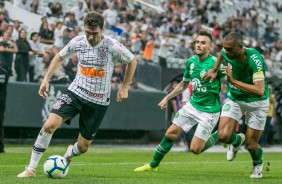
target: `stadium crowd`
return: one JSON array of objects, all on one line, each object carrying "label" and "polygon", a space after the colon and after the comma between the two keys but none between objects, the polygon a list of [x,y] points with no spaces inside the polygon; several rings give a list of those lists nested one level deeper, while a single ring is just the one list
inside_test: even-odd
[{"label": "stadium crowd", "polygon": [[[238,32],[245,36],[245,46],[255,48],[264,56],[267,72],[267,76],[282,75],[282,44],[281,39],[282,35],[281,22],[277,17],[282,16],[282,5],[280,1],[256,0],[212,0],[208,1],[194,0],[169,0],[145,1],[152,5],[146,6],[138,1],[116,0],[94,0],[74,1],[73,7],[64,7],[64,1],[10,0],[13,5],[42,16],[40,29],[32,32],[19,20],[13,20],[9,17],[9,13],[5,8],[5,2],[1,0],[0,5],[0,65],[8,71],[11,80],[26,82],[40,82],[54,55],[62,49],[72,38],[83,33],[81,27],[83,18],[86,13],[93,10],[101,13],[106,21],[105,32],[115,38],[139,58],[139,64],[158,66],[169,68],[185,68],[186,59],[193,55],[194,36],[202,29],[208,29],[212,34],[215,43],[210,54],[216,55],[222,48],[221,39],[230,32]],[[55,74],[51,82],[68,84],[75,78],[77,58],[74,54]],[[115,88],[121,84],[125,69],[123,65],[116,64],[112,78],[112,87]],[[135,80],[132,84],[132,88],[139,88]]]}]

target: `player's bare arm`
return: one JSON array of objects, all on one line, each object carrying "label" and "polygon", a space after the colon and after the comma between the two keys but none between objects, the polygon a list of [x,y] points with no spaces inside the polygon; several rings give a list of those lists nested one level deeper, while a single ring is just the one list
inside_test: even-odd
[{"label": "player's bare arm", "polygon": [[189,82],[190,81],[184,81],[182,80],[181,82],[177,84],[177,85],[174,89],[174,90],[164,97],[160,103],[157,105],[162,109],[163,109],[167,107],[167,104],[168,100],[169,100],[176,96],[180,94],[186,89],[187,89]]},{"label": "player's bare arm", "polygon": [[217,61],[212,69],[211,69],[204,75],[203,79],[206,80],[209,78],[210,78],[210,82],[211,82],[215,79],[217,75],[217,71],[219,67],[223,60],[222,54],[220,51],[217,58]]},{"label": "player's bare arm", "polygon": [[51,62],[46,74],[44,77],[44,78],[40,86],[38,93],[41,97],[45,99],[47,94],[49,91],[49,80],[52,76],[56,70],[62,63],[63,59],[60,57],[58,53],[57,53]]},{"label": "player's bare arm", "polygon": [[134,74],[137,64],[137,60],[135,57],[127,66],[126,68],[125,75],[123,82],[117,94],[116,100],[117,102],[121,102],[124,99],[128,98],[128,90]]},{"label": "player's bare arm", "polygon": [[220,70],[224,71],[222,72],[227,75],[227,79],[229,83],[230,83],[234,86],[244,91],[259,97],[263,97],[264,95],[264,81],[263,79],[258,81],[254,82],[254,84],[248,84],[237,80],[232,77],[232,70],[228,67],[224,67]]}]

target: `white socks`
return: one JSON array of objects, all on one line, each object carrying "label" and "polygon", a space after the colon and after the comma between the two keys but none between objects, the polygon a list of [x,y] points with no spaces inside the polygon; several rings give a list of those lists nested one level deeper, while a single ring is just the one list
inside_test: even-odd
[{"label": "white socks", "polygon": [[47,133],[42,130],[41,130],[36,140],[33,148],[29,165],[27,169],[30,169],[35,171],[36,168],[44,152],[47,148],[48,147],[52,137],[52,134]]},{"label": "white socks", "polygon": [[81,154],[78,149],[77,144],[77,142],[76,142],[73,147],[71,151],[70,149],[67,154],[68,159],[69,158],[73,158],[72,157],[81,155]]}]

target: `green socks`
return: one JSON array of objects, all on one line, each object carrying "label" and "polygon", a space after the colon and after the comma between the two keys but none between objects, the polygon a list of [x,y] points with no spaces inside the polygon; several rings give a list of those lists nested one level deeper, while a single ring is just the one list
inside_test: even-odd
[{"label": "green socks", "polygon": [[153,156],[153,158],[150,164],[151,167],[157,167],[160,163],[165,155],[169,152],[172,147],[174,143],[174,141],[165,136],[164,136],[161,142],[158,146],[156,151],[155,152]]},{"label": "green socks", "polygon": [[201,151],[201,153],[205,151],[211,147],[218,142],[218,132],[217,131],[212,134],[211,135],[207,141],[204,147]]},{"label": "green socks", "polygon": [[258,150],[256,151],[249,151],[250,154],[252,158],[253,162],[253,166],[259,165],[263,163],[262,155],[263,151],[261,147],[259,146]]},{"label": "green socks", "polygon": [[230,138],[226,143],[227,144],[233,144],[234,147],[238,147],[239,146],[241,142],[241,138],[238,134],[232,133],[231,137]]}]

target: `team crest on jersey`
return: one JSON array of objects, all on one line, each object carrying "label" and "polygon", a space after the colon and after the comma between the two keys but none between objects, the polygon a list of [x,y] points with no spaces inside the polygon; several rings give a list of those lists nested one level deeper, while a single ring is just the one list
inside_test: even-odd
[{"label": "team crest on jersey", "polygon": [[108,54],[108,50],[109,51],[107,46],[102,45],[102,47],[101,45],[98,49],[98,57],[103,60],[107,58]]},{"label": "team crest on jersey", "polygon": [[206,73],[205,69],[203,69],[200,73],[200,77],[203,78]]},{"label": "team crest on jersey", "polygon": [[189,74],[191,75],[193,72],[194,67],[194,63],[191,63],[190,65],[190,69]]}]

